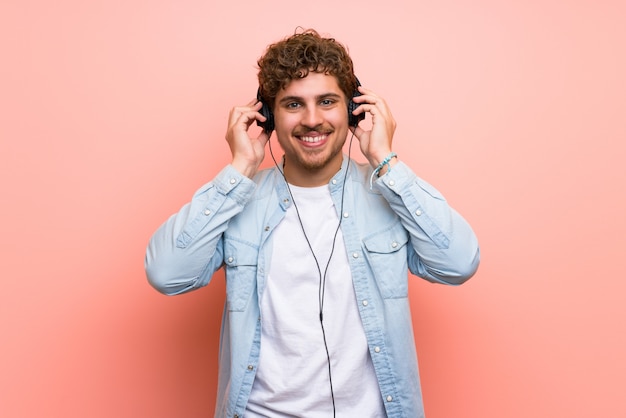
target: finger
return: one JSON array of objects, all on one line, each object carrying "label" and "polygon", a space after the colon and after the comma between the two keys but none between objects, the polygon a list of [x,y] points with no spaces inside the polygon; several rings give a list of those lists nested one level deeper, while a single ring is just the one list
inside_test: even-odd
[{"label": "finger", "polygon": [[231,110],[229,121],[229,128],[241,123],[244,126],[248,127],[256,120],[265,121],[266,119],[262,114],[258,112],[260,105],[258,107],[256,104],[251,107],[249,106],[236,107]]},{"label": "finger", "polygon": [[270,138],[271,133],[267,133],[265,130],[261,130],[260,134],[257,136],[257,140],[263,145],[263,148],[269,140]]},{"label": "finger", "polygon": [[353,99],[358,105],[354,112],[355,116],[361,114],[365,112],[369,112],[373,117],[376,115],[380,115],[386,118],[391,116],[390,112],[385,101],[381,98],[376,96],[371,96],[360,96]]},{"label": "finger", "polygon": [[236,106],[231,109],[230,114],[232,115],[234,114],[246,112],[251,110],[256,111],[260,110],[262,106],[262,102],[258,101],[257,99],[253,99],[245,105],[241,106]]},{"label": "finger", "polygon": [[363,129],[358,125],[354,126],[350,126],[349,128],[352,133],[358,138],[356,139],[360,139],[365,132],[365,130]]},{"label": "finger", "polygon": [[357,115],[367,112],[373,117],[384,112],[375,104],[364,103],[362,104],[361,104],[355,109],[354,114]]},{"label": "finger", "polygon": [[360,105],[359,107],[363,107],[365,111],[368,111],[372,116],[379,115],[386,119],[393,119],[391,112],[384,99],[378,98],[372,103],[365,103]]},{"label": "finger", "polygon": [[358,90],[361,94],[352,98],[355,99],[355,102],[369,101],[376,100],[379,96],[373,91],[369,89],[359,85]]},{"label": "finger", "polygon": [[371,131],[367,131],[358,125],[356,126],[350,126],[350,130],[359,141],[360,141]]}]

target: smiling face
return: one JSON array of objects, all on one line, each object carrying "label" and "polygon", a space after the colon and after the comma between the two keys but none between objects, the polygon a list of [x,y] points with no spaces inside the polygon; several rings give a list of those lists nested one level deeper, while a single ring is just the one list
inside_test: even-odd
[{"label": "smiling face", "polygon": [[276,134],[279,142],[285,153],[285,176],[291,184],[306,187],[320,186],[327,183],[340,169],[343,157],[342,148],[347,136],[348,129],[347,99],[334,76],[310,71],[306,77],[292,80],[286,87],[278,92],[275,102],[274,111]]}]

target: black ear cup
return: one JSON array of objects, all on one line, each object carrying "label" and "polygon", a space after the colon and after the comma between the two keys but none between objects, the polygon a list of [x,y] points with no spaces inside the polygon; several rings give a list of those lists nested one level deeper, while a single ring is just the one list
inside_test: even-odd
[{"label": "black ear cup", "polygon": [[266,119],[265,123],[257,120],[257,125],[263,128],[266,133],[271,133],[274,129],[274,117],[273,113],[269,107],[266,103],[262,101],[260,91],[260,87],[257,91],[257,100],[262,102],[262,106],[259,111]]},{"label": "black ear cup", "polygon": [[[267,104],[262,101],[260,87],[257,91],[257,100],[263,103],[259,111],[267,120],[264,122],[257,121],[257,125],[263,128],[264,132],[271,133],[275,127],[273,113]],[[356,127],[360,121],[364,120],[365,116],[365,113],[354,115],[352,113],[359,105],[351,99],[362,95],[357,88],[353,93],[352,97],[348,103],[348,122],[350,126]],[[357,77],[356,81],[357,87],[361,85]]]},{"label": "black ear cup", "polygon": [[[354,102],[352,98],[357,97],[362,95],[356,88],[351,99],[348,104],[348,122],[350,126],[356,127],[359,122],[365,119],[365,112],[358,115],[353,115],[352,112],[360,105]],[[361,86],[360,81],[356,78],[357,87]]]}]

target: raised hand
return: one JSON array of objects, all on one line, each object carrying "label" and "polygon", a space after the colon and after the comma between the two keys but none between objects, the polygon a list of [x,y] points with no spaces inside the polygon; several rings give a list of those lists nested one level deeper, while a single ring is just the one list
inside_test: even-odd
[{"label": "raised hand", "polygon": [[[350,128],[359,141],[361,151],[373,167],[377,167],[383,160],[391,154],[393,137],[396,127],[396,123],[387,104],[384,99],[380,97],[370,90],[360,86],[359,90],[363,95],[353,98],[354,102],[360,104],[354,112],[357,115],[365,112],[369,112],[372,118],[372,126],[371,130],[367,131],[358,126]],[[388,164],[391,165],[395,164],[395,158]],[[386,168],[379,173],[381,174],[385,173]]]},{"label": "raised hand", "polygon": [[265,145],[269,139],[269,134],[263,131],[255,138],[251,138],[248,133],[249,126],[257,120],[265,121],[265,117],[260,114],[261,104],[262,103],[255,99],[244,106],[237,106],[231,109],[229,116],[227,132],[225,136],[231,150],[233,167],[246,176],[251,178],[255,175],[265,156]]}]

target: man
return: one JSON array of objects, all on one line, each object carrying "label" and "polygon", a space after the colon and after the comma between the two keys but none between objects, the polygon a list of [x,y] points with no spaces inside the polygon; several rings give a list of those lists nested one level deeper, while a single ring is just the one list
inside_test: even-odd
[{"label": "man", "polygon": [[[479,265],[479,250],[476,238],[468,224],[446,202],[439,192],[420,178],[391,149],[396,124],[385,101],[374,92],[359,85],[353,71],[353,63],[342,45],[311,30],[296,34],[268,47],[264,56],[259,59],[259,98],[231,110],[226,135],[233,161],[194,195],[191,201],[157,230],[147,248],[146,269],[151,285],[168,296],[204,287],[217,269],[225,267],[227,295],[221,332],[219,378],[215,417],[423,417],[423,409],[408,297],[408,271],[436,283],[460,284],[471,277]],[[259,170],[273,128],[284,155],[281,163],[267,170]],[[355,136],[369,164],[361,164],[343,155],[342,148],[348,136]],[[255,138],[250,137],[247,130],[256,121],[266,128]],[[371,115],[371,130],[363,130],[357,123],[366,114]]]}]

